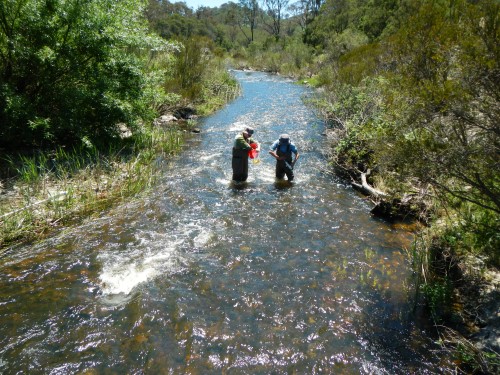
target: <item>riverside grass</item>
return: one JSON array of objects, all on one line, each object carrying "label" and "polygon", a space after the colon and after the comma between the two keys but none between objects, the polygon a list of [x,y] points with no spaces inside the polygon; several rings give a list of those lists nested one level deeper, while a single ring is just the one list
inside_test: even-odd
[{"label": "riverside grass", "polygon": [[135,135],[128,145],[119,149],[111,149],[104,153],[93,147],[83,147],[69,151],[60,148],[51,153],[43,153],[33,157],[19,157],[16,161],[12,158],[6,160],[11,169],[15,171],[16,177],[9,188],[7,194],[0,198],[0,249],[21,242],[43,238],[53,230],[63,224],[69,224],[83,218],[90,217],[118,202],[141,193],[154,185],[159,175],[161,162],[166,156],[177,153],[182,147],[186,133],[176,128],[168,129],[155,128],[151,130]]},{"label": "riverside grass", "polygon": [[[126,198],[139,194],[155,184],[159,171],[159,162],[169,155],[180,152],[186,132],[195,125],[195,120],[187,120],[184,129],[175,127],[169,128],[148,127],[125,141],[133,142],[117,150],[115,145],[104,153],[89,144],[76,150],[68,151],[62,148],[50,153],[40,154],[35,157],[22,157],[6,160],[16,176],[15,182],[6,189],[6,194],[0,195],[0,250],[16,243],[43,238],[56,228],[93,215]],[[239,84],[228,72],[221,61],[210,74],[206,75],[201,96],[196,102],[196,112],[202,116],[210,114],[242,93]]]}]

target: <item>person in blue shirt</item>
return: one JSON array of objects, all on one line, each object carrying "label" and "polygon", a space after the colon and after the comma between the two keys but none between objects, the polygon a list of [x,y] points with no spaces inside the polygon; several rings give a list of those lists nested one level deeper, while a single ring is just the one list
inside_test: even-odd
[{"label": "person in blue shirt", "polygon": [[269,152],[277,161],[276,166],[276,179],[283,179],[286,174],[288,181],[292,181],[294,178],[293,168],[299,156],[296,146],[291,142],[288,134],[281,134],[278,140],[273,143]]}]

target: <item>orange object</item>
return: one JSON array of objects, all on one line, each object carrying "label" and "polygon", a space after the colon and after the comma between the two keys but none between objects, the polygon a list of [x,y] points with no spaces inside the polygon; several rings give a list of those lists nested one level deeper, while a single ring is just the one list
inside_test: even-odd
[{"label": "orange object", "polygon": [[252,143],[249,145],[253,148],[252,149],[248,151],[248,154],[251,159],[258,157],[259,151],[257,151],[258,145],[257,143]]}]

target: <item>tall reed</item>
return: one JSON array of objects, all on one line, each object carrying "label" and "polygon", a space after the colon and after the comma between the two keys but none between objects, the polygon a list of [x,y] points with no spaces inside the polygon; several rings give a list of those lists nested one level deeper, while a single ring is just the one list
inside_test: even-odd
[{"label": "tall reed", "polygon": [[16,176],[15,181],[7,196],[0,200],[0,249],[19,241],[35,239],[42,237],[54,228],[86,217],[109,207],[116,202],[139,194],[154,185],[161,170],[161,160],[181,150],[186,134],[176,129],[154,128],[135,135],[128,145],[112,145],[104,152],[93,147],[80,147],[72,149],[59,148],[49,153],[40,153],[34,156],[9,157],[6,161]]}]

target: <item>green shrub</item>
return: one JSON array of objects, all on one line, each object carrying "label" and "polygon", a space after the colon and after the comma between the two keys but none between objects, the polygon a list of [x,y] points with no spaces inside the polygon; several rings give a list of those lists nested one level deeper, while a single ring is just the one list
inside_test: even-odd
[{"label": "green shrub", "polygon": [[117,3],[111,0],[101,0],[89,2],[43,2],[32,0],[24,1],[14,0],[0,7],[0,18],[10,21],[0,23],[0,69],[3,73],[0,78],[0,146],[11,150],[21,147],[51,147],[58,144],[74,145],[84,140],[96,144],[104,144],[117,135],[116,126],[117,122],[125,122],[131,127],[137,125],[139,117],[147,111],[148,103],[144,96],[148,82],[145,73],[145,65],[151,48],[168,48],[168,44],[148,34],[142,11],[142,1],[126,0]]}]

